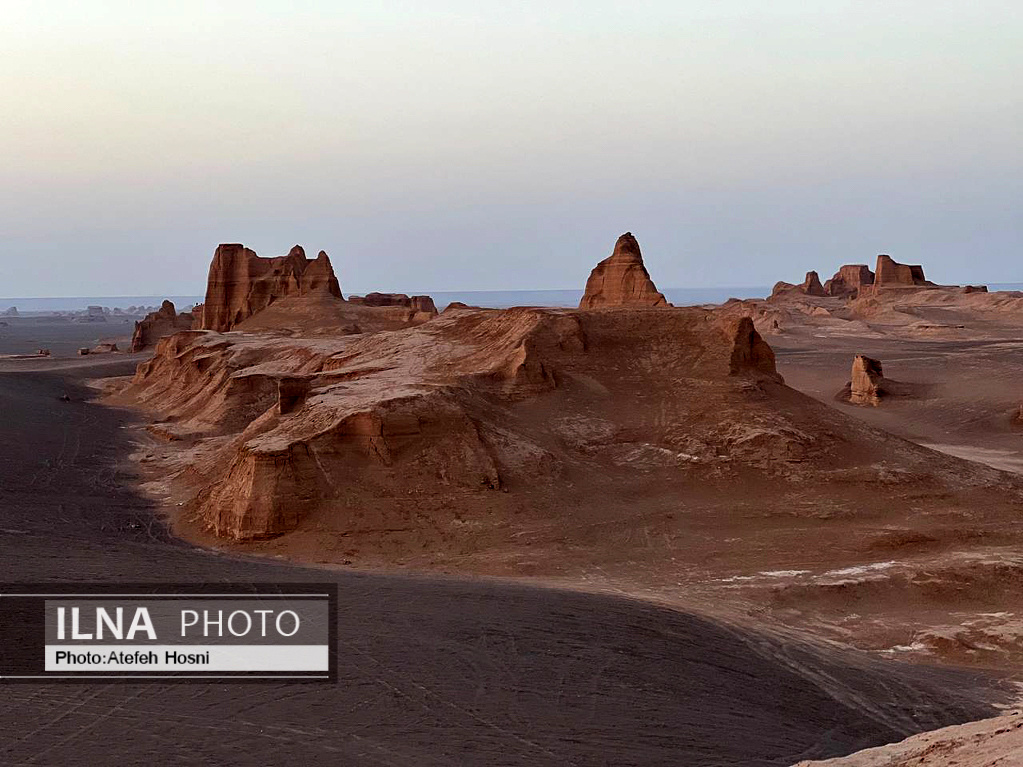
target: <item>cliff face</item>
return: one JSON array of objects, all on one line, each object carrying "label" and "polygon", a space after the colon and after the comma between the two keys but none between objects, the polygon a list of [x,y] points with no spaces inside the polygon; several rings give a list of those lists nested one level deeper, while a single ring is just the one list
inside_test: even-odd
[{"label": "cliff face", "polygon": [[875,287],[896,287],[929,286],[935,284],[925,279],[923,267],[919,265],[907,265],[896,262],[889,255],[878,255],[875,273]]},{"label": "cliff face", "polygon": [[579,305],[580,309],[622,306],[640,306],[655,307],[668,306],[666,299],[657,289],[645,267],[637,240],[631,233],[624,233],[617,241],[611,256],[597,264],[587,281],[584,295]]},{"label": "cliff face", "polygon": [[144,319],[135,323],[135,329],[131,341],[130,352],[134,353],[142,351],[146,348],[152,346],[161,338],[183,330],[191,330],[195,322],[194,312],[178,314],[172,301],[164,300],[160,309],[147,315]]},{"label": "cliff face", "polygon": [[432,298],[427,295],[419,295],[411,296],[401,293],[388,293],[372,292],[362,297],[350,297],[349,301],[354,304],[369,307],[400,307],[409,309],[414,317],[422,321],[437,315],[438,311]]},{"label": "cliff face", "polygon": [[201,325],[203,329],[226,331],[280,299],[288,296],[320,294],[342,299],[341,290],[327,254],[321,250],[316,259],[307,259],[303,249],[296,245],[285,257],[263,258],[240,244],[221,244],[216,250],[210,269]]},{"label": "cliff face", "polygon": [[855,297],[863,286],[873,285],[875,276],[867,265],[857,264],[855,265],[843,265],[833,277],[824,284],[825,295],[838,297]]}]

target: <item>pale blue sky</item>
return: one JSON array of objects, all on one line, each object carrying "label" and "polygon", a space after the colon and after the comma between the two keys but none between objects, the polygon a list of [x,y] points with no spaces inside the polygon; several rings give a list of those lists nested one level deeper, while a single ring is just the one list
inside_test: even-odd
[{"label": "pale blue sky", "polygon": [[200,293],[213,249],[220,241],[241,241],[264,255],[281,254],[295,243],[330,252],[344,289],[439,290],[577,288],[623,230],[636,233],[655,281],[666,287],[765,285],[817,268],[824,278],[844,262],[871,262],[878,251],[924,265],[932,278],[945,281],[1023,281],[1023,86],[1023,4],[1016,2],[490,2],[7,2],[0,31],[0,252],[2,296]]}]

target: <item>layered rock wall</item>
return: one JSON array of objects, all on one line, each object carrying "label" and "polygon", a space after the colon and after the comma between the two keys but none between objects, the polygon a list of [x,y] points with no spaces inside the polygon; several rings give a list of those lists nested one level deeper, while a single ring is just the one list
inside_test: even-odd
[{"label": "layered rock wall", "polygon": [[875,288],[926,286],[930,286],[934,284],[925,278],[923,267],[919,265],[909,265],[896,262],[890,256],[882,254],[877,257],[877,261],[874,284]]},{"label": "layered rock wall", "polygon": [[296,245],[285,257],[263,258],[240,244],[222,244],[217,248],[210,268],[206,296],[203,306],[201,328],[225,332],[285,296],[323,294],[342,299],[340,287],[327,254],[321,250],[316,259],[307,259],[303,249]]},{"label": "layered rock wall", "polygon": [[863,264],[843,265],[824,285],[824,290],[827,295],[837,297],[856,297],[862,287],[873,285],[875,276],[868,266]]}]

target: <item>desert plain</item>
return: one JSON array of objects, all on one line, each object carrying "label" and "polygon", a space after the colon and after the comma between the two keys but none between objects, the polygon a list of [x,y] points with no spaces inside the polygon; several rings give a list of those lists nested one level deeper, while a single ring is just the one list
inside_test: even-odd
[{"label": "desert plain", "polygon": [[769,298],[673,308],[646,270],[637,238],[625,233],[590,274],[580,308],[436,306],[430,296],[348,295],[327,253],[263,258],[239,244],[220,245],[213,256],[203,306],[159,308],[132,324],[62,323],[48,356],[26,351],[27,318],[1,326],[0,558],[7,581],[336,581],[340,595],[337,686],[16,685],[6,689],[0,721],[19,736],[0,743],[0,761],[12,764],[64,763],[87,756],[135,764],[160,751],[166,761],[257,764],[272,747],[314,764],[563,764],[784,765],[835,758],[827,764],[1020,764],[1017,708],[1023,648],[1023,475],[1019,349],[1023,343],[1023,294],[933,284],[920,268],[886,257],[842,268],[832,279],[778,284]]}]

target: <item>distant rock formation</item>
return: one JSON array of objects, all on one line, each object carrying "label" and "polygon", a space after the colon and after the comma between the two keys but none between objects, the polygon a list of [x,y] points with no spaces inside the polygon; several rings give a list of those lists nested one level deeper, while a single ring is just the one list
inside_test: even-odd
[{"label": "distant rock formation", "polygon": [[107,316],[102,306],[88,306],[85,313],[75,317],[75,321],[81,323],[88,323],[107,322]]},{"label": "distant rock formation", "polygon": [[923,267],[919,265],[907,265],[896,262],[889,255],[878,255],[874,282],[875,288],[926,286],[932,286],[935,284],[925,279]]},{"label": "distant rock formation", "polygon": [[472,310],[478,310],[484,308],[479,306],[469,305],[460,301],[451,301],[446,307],[444,311],[445,312],[469,309]]},{"label": "distant rock formation", "polygon": [[195,323],[194,312],[187,312],[177,313],[174,304],[168,300],[164,300],[160,309],[148,315],[142,320],[135,323],[135,327],[130,346],[130,353],[141,352],[146,348],[154,345],[161,338],[183,330],[191,330]]},{"label": "distant rock formation", "polygon": [[417,312],[432,314],[438,313],[433,299],[427,295],[410,296],[400,293],[386,293],[372,292],[363,297],[353,296],[348,299],[352,303],[372,307],[398,306],[412,309]]},{"label": "distant rock formation", "polygon": [[638,307],[642,306],[657,307],[668,306],[666,299],[657,289],[645,267],[637,240],[628,232],[619,237],[611,256],[599,262],[592,271],[587,281],[584,295],[578,307],[582,309],[622,306]]},{"label": "distant rock formation", "polygon": [[805,276],[804,282],[798,285],[780,281],[776,283],[772,291],[772,298],[784,294],[799,293],[811,296],[822,297],[826,295],[825,288],[821,285],[817,271],[808,271]]},{"label": "distant rock formation", "polygon": [[839,297],[856,297],[862,287],[873,285],[875,280],[875,276],[868,266],[863,264],[843,265],[824,285],[824,291],[828,296]]},{"label": "distant rock formation", "polygon": [[306,259],[304,250],[299,246],[294,246],[286,257],[263,258],[240,244],[221,244],[216,250],[210,268],[206,296],[203,306],[201,328],[224,332],[285,296],[321,293],[341,299],[342,294],[328,256],[322,250],[314,260]]},{"label": "distant rock formation", "polygon": [[19,317],[17,306],[12,306],[0,314],[0,316],[13,317]]}]

